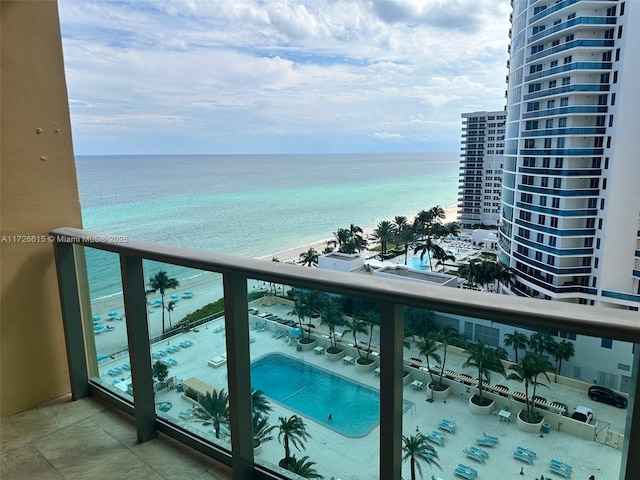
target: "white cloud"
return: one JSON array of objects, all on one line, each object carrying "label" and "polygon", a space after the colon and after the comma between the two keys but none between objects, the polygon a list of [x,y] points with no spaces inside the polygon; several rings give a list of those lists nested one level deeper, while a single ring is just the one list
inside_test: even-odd
[{"label": "white cloud", "polygon": [[[339,149],[353,141],[354,148],[376,151],[388,139],[402,139],[403,149],[423,150],[432,148],[424,139],[439,139],[434,149],[458,150],[462,111],[502,108],[504,101],[509,0],[425,0],[253,0],[133,1],[125,2],[60,0],[59,5],[76,153],[127,153],[120,144],[153,153],[169,145],[175,152],[191,151],[197,144],[215,153],[215,143],[201,141],[208,135],[226,139],[219,147],[231,151],[289,151],[292,144],[300,151],[311,151],[328,138],[340,138]],[[111,124],[118,135],[107,140],[103,126]],[[244,141],[245,135],[259,139],[254,146]],[[153,142],[154,135],[163,135],[162,142]]]}]

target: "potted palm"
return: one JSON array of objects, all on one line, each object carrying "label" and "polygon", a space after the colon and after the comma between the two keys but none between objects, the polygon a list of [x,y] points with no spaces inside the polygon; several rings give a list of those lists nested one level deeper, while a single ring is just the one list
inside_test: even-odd
[{"label": "potted palm", "polygon": [[273,439],[271,432],[277,427],[269,425],[269,414],[273,409],[261,390],[254,390],[251,397],[252,403],[252,420],[254,444],[254,455],[259,454],[262,450],[262,445],[267,442]]},{"label": "potted palm", "polygon": [[[286,315],[293,315],[297,316],[300,330],[304,332],[303,324],[302,322],[305,315],[310,315],[308,307],[302,298],[297,298],[294,302],[293,309]],[[303,351],[310,350],[314,348],[318,344],[315,340],[310,337],[311,328],[307,327],[308,334],[305,338],[304,333],[303,333],[301,338],[298,341],[298,348]]]},{"label": "potted palm", "polygon": [[[518,364],[510,366],[509,370],[513,372],[508,375],[507,379],[513,380],[524,383],[525,387],[525,395],[526,409],[519,412],[517,419],[518,427],[523,431],[534,433],[539,432],[544,421],[544,416],[534,409],[534,399],[537,386],[548,386],[538,381],[539,374],[543,374],[549,382],[550,380],[547,372],[552,372],[554,368],[552,364],[540,355],[526,355]],[[529,386],[533,386],[531,395],[529,395]]]},{"label": "potted palm", "polygon": [[428,334],[420,337],[416,343],[417,349],[418,347],[419,357],[424,356],[426,360],[426,369],[429,373],[431,380],[426,387],[430,393],[429,401],[431,402],[435,399],[447,398],[449,391],[449,386],[436,381],[434,379],[433,373],[430,366],[430,357],[438,363],[442,362],[437,352],[439,346],[437,343],[433,334]]},{"label": "potted palm", "polygon": [[478,373],[477,383],[478,393],[470,397],[469,402],[470,410],[475,413],[487,415],[491,413],[494,402],[492,399],[483,396],[484,382],[490,383],[490,372],[494,372],[506,375],[505,367],[493,348],[480,341],[469,346],[465,351],[470,355],[463,365],[464,368],[473,367],[477,369]]},{"label": "potted palm", "polygon": [[345,325],[345,319],[340,304],[335,300],[330,302],[326,308],[322,310],[321,315],[322,322],[327,324],[329,328],[330,347],[326,349],[326,355],[330,361],[336,361],[341,359],[345,354],[344,350],[338,346],[335,334],[335,328]]},{"label": "potted palm", "polygon": [[285,456],[279,462],[279,466],[288,470],[293,458],[291,455],[291,445],[300,451],[305,449],[304,442],[310,438],[310,436],[306,430],[306,426],[301,418],[295,414],[288,418],[284,417],[279,417],[280,424],[276,427],[279,429],[278,440],[283,444],[285,451]]},{"label": "potted palm", "polygon": [[355,362],[355,368],[360,371],[371,371],[377,367],[375,361],[363,355],[363,352],[359,346],[357,339],[357,333],[369,334],[369,329],[373,327],[368,318],[370,312],[363,312],[354,314],[351,321],[347,322],[348,328],[343,331],[343,336],[348,333],[351,333],[353,337],[355,347],[358,353],[358,357]]}]

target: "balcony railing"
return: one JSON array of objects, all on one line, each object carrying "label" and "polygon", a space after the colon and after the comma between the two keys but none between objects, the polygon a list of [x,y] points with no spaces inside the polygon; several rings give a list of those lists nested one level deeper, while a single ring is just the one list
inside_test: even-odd
[{"label": "balcony railing", "polygon": [[[403,371],[404,309],[409,307],[511,325],[515,322],[526,328],[568,332],[640,344],[640,330],[635,313],[616,310],[607,310],[558,302],[552,305],[543,301],[386,279],[373,276],[330,271],[179,248],[133,240],[118,244],[107,236],[72,228],[60,228],[51,232],[57,267],[72,394],[77,399],[91,394],[100,396],[135,417],[138,440],[144,442],[162,432],[232,467],[234,478],[288,479],[286,470],[266,466],[256,461],[252,431],[250,331],[248,307],[249,282],[256,281],[326,292],[376,302],[380,315],[379,338],[379,437],[377,474],[370,476],[383,479],[400,480],[402,472],[403,430]],[[215,272],[221,276],[224,300],[224,320],[219,320],[218,331],[225,331],[226,358],[214,357],[208,362],[226,363],[228,377],[230,445],[219,444],[204,435],[192,432],[158,414],[153,379],[152,348],[148,323],[149,309],[143,260],[181,266],[204,272]],[[85,253],[94,249],[108,252],[115,259],[114,268],[120,268],[132,391],[130,396],[117,394],[99,378],[97,359],[90,345],[94,341],[86,280]],[[629,453],[640,450],[640,425],[636,392],[640,349],[636,344],[627,419],[625,426],[619,479],[633,480],[640,469],[640,457]],[[211,343],[215,331],[210,330],[199,338]]]}]

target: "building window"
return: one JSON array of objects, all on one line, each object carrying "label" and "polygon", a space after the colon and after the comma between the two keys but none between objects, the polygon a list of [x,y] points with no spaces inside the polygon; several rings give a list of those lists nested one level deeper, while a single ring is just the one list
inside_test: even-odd
[{"label": "building window", "polygon": [[553,228],[557,228],[558,226],[558,218],[556,217],[551,217],[550,220],[550,226]]},{"label": "building window", "polygon": [[552,236],[550,236],[549,239],[549,246],[554,247],[556,246],[556,241],[557,241],[556,237]]},{"label": "building window", "polygon": [[562,179],[560,178],[554,178],[553,184],[554,188],[559,189],[561,188]]},{"label": "building window", "polygon": [[572,56],[566,56],[568,57],[564,57],[563,62],[564,64],[568,64],[572,62]]},{"label": "building window", "polygon": [[557,197],[552,197],[552,208],[557,209],[561,208],[560,207],[560,199]]},{"label": "building window", "polygon": [[551,138],[545,138],[544,141],[544,148],[547,149],[551,148],[551,144],[552,140]]},{"label": "building window", "polygon": [[601,341],[601,347],[603,348],[612,349],[612,339],[608,339],[602,338]]},{"label": "building window", "polygon": [[561,107],[565,107],[568,106],[569,100],[569,98],[568,97],[564,97],[560,99],[560,105]]},{"label": "building window", "polygon": [[555,104],[555,100],[549,100],[547,103],[547,108],[549,109],[554,108]]},{"label": "building window", "polygon": [[555,160],[555,168],[557,169],[561,169],[563,166],[563,158],[559,157],[558,156]]},{"label": "building window", "polygon": [[556,80],[551,80],[553,81],[549,81],[548,86],[549,89],[555,88],[557,83]]},{"label": "building window", "polygon": [[550,166],[550,157],[543,157],[543,168],[549,168]]},{"label": "building window", "polygon": [[569,85],[570,83],[570,77],[563,77],[562,80],[562,85]]},{"label": "building window", "polygon": [[557,139],[557,148],[561,149],[565,147],[565,138],[563,137]]},{"label": "building window", "polygon": [[547,119],[545,124],[545,128],[549,129],[553,128],[553,119]]},{"label": "building window", "polygon": [[558,121],[558,127],[561,128],[566,128],[567,124],[567,118],[565,117],[563,118],[559,118]]},{"label": "building window", "polygon": [[525,139],[524,146],[525,149],[534,149],[535,147],[535,139]]}]

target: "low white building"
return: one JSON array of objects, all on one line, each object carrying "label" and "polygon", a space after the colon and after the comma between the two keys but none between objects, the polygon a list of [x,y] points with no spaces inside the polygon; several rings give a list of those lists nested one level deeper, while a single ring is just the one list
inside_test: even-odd
[{"label": "low white building", "polygon": [[416,270],[403,265],[394,265],[390,266],[385,266],[377,270],[373,270],[373,276],[380,277],[392,278],[435,285],[439,285],[449,287],[457,287],[459,278],[455,276],[424,270]]},{"label": "low white building", "polygon": [[352,272],[361,269],[365,267],[365,257],[357,254],[349,254],[337,252],[332,252],[318,257],[318,267],[323,269],[346,272]]}]

